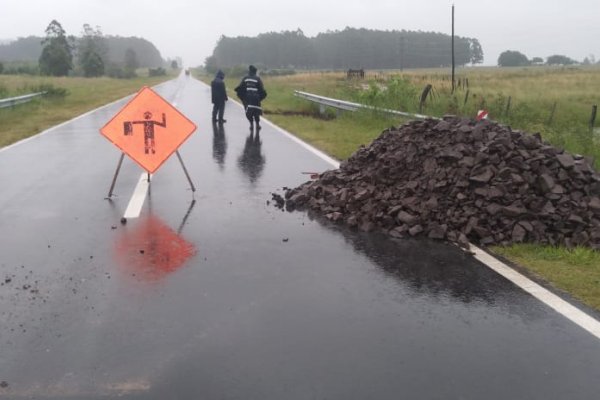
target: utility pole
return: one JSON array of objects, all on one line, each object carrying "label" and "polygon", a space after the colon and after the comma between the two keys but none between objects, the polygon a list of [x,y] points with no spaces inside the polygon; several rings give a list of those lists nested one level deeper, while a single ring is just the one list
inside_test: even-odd
[{"label": "utility pole", "polygon": [[407,39],[403,36],[401,36],[400,39],[400,70],[402,73],[405,63],[404,64],[405,45],[405,39]]},{"label": "utility pole", "polygon": [[452,37],[451,41],[452,51],[452,93],[454,93],[455,89],[455,51],[454,40],[455,42],[454,33],[454,3],[452,6]]}]

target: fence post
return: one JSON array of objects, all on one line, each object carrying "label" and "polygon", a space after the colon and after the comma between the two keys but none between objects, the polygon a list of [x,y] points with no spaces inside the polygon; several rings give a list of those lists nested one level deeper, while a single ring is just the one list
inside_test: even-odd
[{"label": "fence post", "polygon": [[593,132],[597,113],[597,105],[593,105],[592,108],[592,112],[589,124],[590,126],[590,131]]},{"label": "fence post", "polygon": [[505,113],[504,113],[507,118],[508,115],[510,110],[512,97],[510,96],[509,96],[505,110]]},{"label": "fence post", "polygon": [[555,101],[552,108],[549,118],[547,122],[547,125],[550,125],[552,123],[555,113],[557,105],[557,102]]},{"label": "fence post", "polygon": [[432,88],[432,86],[431,84],[427,84],[424,89],[421,95],[419,106],[419,113],[422,113],[422,108]]},{"label": "fence post", "polygon": [[467,91],[466,91],[464,100],[463,107],[465,106],[469,98],[469,97],[470,92],[468,88]]}]

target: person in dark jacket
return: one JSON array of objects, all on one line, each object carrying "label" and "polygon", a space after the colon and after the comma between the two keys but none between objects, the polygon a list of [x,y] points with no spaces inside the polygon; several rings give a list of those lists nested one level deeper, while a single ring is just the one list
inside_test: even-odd
[{"label": "person in dark jacket", "polygon": [[266,98],[267,94],[264,88],[261,78],[257,76],[257,68],[250,64],[249,69],[249,74],[244,77],[235,89],[237,95],[243,103],[246,114],[246,116],[250,123],[250,129],[253,130],[254,128],[253,124],[255,124],[257,131],[261,129],[260,122],[260,116],[262,113],[261,102]]},{"label": "person in dark jacket", "polygon": [[228,98],[224,81],[224,74],[220,69],[216,74],[215,79],[211,83],[211,90],[213,107],[212,114],[212,119],[213,123],[219,122],[220,123],[225,123],[224,114],[225,103],[228,99]]}]

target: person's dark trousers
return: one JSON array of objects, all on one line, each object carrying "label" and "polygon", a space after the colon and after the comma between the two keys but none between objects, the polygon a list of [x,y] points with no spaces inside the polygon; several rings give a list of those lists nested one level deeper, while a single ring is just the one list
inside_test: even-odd
[{"label": "person's dark trousers", "polygon": [[223,101],[224,102],[215,103],[213,104],[212,117],[212,121],[215,122],[223,122],[224,120],[224,114],[225,102]]},{"label": "person's dark trousers", "polygon": [[252,108],[247,108],[246,115],[246,116],[250,123],[252,129],[254,122],[256,125],[257,129],[260,129],[260,119],[261,111],[260,109]]}]

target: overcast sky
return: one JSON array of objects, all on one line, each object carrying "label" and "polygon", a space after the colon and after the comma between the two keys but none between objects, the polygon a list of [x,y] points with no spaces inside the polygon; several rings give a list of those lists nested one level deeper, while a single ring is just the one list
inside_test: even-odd
[{"label": "overcast sky", "polygon": [[[105,35],[134,36],[142,37],[154,43],[164,58],[182,57],[186,66],[200,65],[210,55],[220,36],[254,36],[263,32],[301,29],[309,37],[328,30],[341,30],[348,27],[388,30],[397,29],[433,31],[451,34],[451,1],[439,0],[228,0],[215,1],[181,0],[0,0],[0,39],[12,39],[32,35],[43,36],[46,27],[52,19],[58,20],[69,34],[80,35],[84,23],[100,27]],[[600,0],[455,0],[456,35],[477,38],[483,47],[485,65],[495,65],[499,54],[505,50],[518,50],[531,58],[537,56],[544,58],[553,54],[562,54],[581,61],[592,53],[600,60]]]}]

